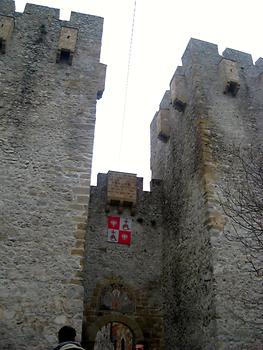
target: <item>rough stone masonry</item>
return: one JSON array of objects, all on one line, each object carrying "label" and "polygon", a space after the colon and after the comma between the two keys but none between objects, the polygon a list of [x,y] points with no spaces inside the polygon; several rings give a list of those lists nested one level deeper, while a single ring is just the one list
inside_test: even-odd
[{"label": "rough stone masonry", "polygon": [[[88,226],[86,240],[85,258],[86,264],[83,272],[84,300],[83,342],[87,350],[94,350],[94,344],[98,345],[96,335],[103,326],[116,322],[126,325],[133,334],[133,350],[137,344],[143,344],[145,349],[158,350],[163,349],[163,321],[162,317],[163,301],[160,285],[161,277],[162,238],[162,216],[160,202],[161,194],[159,181],[151,181],[151,192],[143,192],[143,180],[135,175],[110,171],[108,174],[98,174],[97,187],[91,186]],[[127,244],[120,244],[110,241],[107,235],[107,221],[111,216],[115,220],[122,219],[127,221],[131,230],[131,241]],[[102,346],[97,348],[103,350],[106,348]],[[111,196],[114,190],[115,195]]]},{"label": "rough stone masonry", "polygon": [[[0,182],[1,186],[0,213],[1,282],[0,287],[0,347],[4,350],[44,350],[56,343],[55,332],[67,322],[75,327],[80,335],[83,324],[82,339],[87,349],[92,349],[98,332],[114,321],[129,326],[135,339],[149,350],[262,350],[262,279],[249,274],[246,268],[246,255],[240,244],[228,241],[224,234],[225,228],[231,229],[218,202],[219,195],[231,176],[239,181],[240,171],[232,150],[247,149],[251,144],[262,147],[263,124],[262,119],[263,104],[262,93],[263,60],[259,59],[254,65],[249,54],[230,49],[219,55],[216,45],[191,39],[183,56],[182,65],[176,71],[151,125],[151,151],[152,189],[147,193],[142,191],[142,180],[131,174],[115,174],[120,179],[107,184],[108,175],[99,174],[97,187],[92,188],[89,202],[91,161],[95,121],[96,99],[101,97],[104,88],[105,66],[99,62],[103,19],[73,12],[69,21],[59,21],[59,10],[27,4],[24,13],[16,13],[14,0],[0,0]],[[128,216],[134,229],[131,243],[127,246],[108,243],[105,234],[109,214],[123,218]],[[125,176],[129,178],[125,189]],[[107,203],[107,196],[111,198],[111,204]]]},{"label": "rough stone masonry", "polygon": [[100,55],[103,18],[71,12],[70,21],[59,21],[59,10],[35,5],[27,4],[23,13],[15,13],[15,3],[11,0],[0,0],[0,157],[1,161],[0,178],[1,183],[0,214],[1,277],[0,290],[0,346],[1,350],[46,349],[56,343],[56,332],[62,324],[72,324],[81,335],[83,308],[83,288],[79,275],[83,265],[84,239],[87,220],[96,105],[96,99],[101,96],[104,88],[105,66],[100,63]]},{"label": "rough stone masonry", "polygon": [[163,210],[164,226],[162,274],[164,305],[164,338],[165,349],[172,350],[222,350],[251,350],[262,349],[263,341],[263,328],[262,277],[249,272],[246,253],[242,244],[228,240],[225,234],[226,228],[233,233],[233,228],[225,216],[220,204],[227,200],[224,196],[224,188],[232,185],[232,180],[239,181],[245,176],[240,170],[234,155],[236,151],[249,149],[253,145],[262,152],[263,120],[263,87],[262,83],[263,67],[261,57],[254,66],[251,55],[231,49],[226,49],[221,56],[216,45],[191,38],[182,59],[182,66],[177,68],[170,84],[170,90],[166,92],[151,125],[151,161],[152,177],[162,179],[164,200]]}]

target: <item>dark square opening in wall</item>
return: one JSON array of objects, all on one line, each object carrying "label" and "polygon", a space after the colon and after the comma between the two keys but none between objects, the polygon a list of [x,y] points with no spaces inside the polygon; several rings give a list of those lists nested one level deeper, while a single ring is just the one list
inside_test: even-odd
[{"label": "dark square opening in wall", "polygon": [[170,136],[165,134],[161,132],[158,134],[158,139],[163,142],[166,143],[167,143],[170,137]]},{"label": "dark square opening in wall", "polygon": [[0,53],[4,54],[5,52],[5,42],[1,37],[0,39]]},{"label": "dark square opening in wall", "polygon": [[174,108],[180,112],[184,112],[186,107],[186,103],[185,103],[180,100],[176,99],[176,101],[174,101]]},{"label": "dark square opening in wall", "polygon": [[120,204],[120,200],[115,200],[111,199],[110,201],[110,205],[115,206],[121,205]]},{"label": "dark square opening in wall", "polygon": [[240,86],[237,82],[229,81],[227,85],[225,90],[225,94],[231,94],[232,96],[236,96],[236,95],[238,91]]},{"label": "dark square opening in wall", "polygon": [[65,63],[71,65],[72,63],[72,55],[70,50],[65,49],[61,49],[58,53],[57,59],[57,63]]},{"label": "dark square opening in wall", "polygon": [[133,203],[128,201],[123,201],[123,206],[127,208],[128,207],[132,207]]}]

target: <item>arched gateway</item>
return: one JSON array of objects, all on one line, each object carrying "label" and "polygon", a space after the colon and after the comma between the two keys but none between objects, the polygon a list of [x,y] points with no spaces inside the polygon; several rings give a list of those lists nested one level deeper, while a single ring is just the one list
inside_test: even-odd
[{"label": "arched gateway", "polygon": [[[104,327],[108,325],[115,325],[120,324],[127,327],[131,331],[133,338],[133,350],[136,344],[140,343],[144,343],[144,337],[142,331],[140,327],[134,319],[125,315],[121,315],[114,313],[108,314],[110,315],[100,317],[89,327],[87,328],[86,332],[86,336],[88,341],[86,345],[87,350],[93,350],[94,348],[96,338],[100,330]],[[126,350],[126,346],[124,345],[124,350]],[[112,344],[114,342],[112,338]],[[123,345],[123,339],[121,339]]]}]

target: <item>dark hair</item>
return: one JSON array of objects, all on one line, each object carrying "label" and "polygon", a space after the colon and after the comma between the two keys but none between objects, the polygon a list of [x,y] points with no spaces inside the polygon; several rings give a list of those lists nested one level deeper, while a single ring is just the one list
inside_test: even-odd
[{"label": "dark hair", "polygon": [[69,341],[75,341],[76,334],[76,330],[73,327],[69,326],[64,326],[59,330],[58,335],[58,337],[59,343]]}]

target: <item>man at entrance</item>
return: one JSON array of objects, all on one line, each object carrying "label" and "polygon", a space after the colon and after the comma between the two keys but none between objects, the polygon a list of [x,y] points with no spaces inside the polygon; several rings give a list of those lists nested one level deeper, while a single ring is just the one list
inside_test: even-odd
[{"label": "man at entrance", "polygon": [[76,340],[76,330],[72,327],[68,326],[64,326],[59,330],[58,334],[58,338],[59,344],[53,349],[56,350],[84,350]]}]

